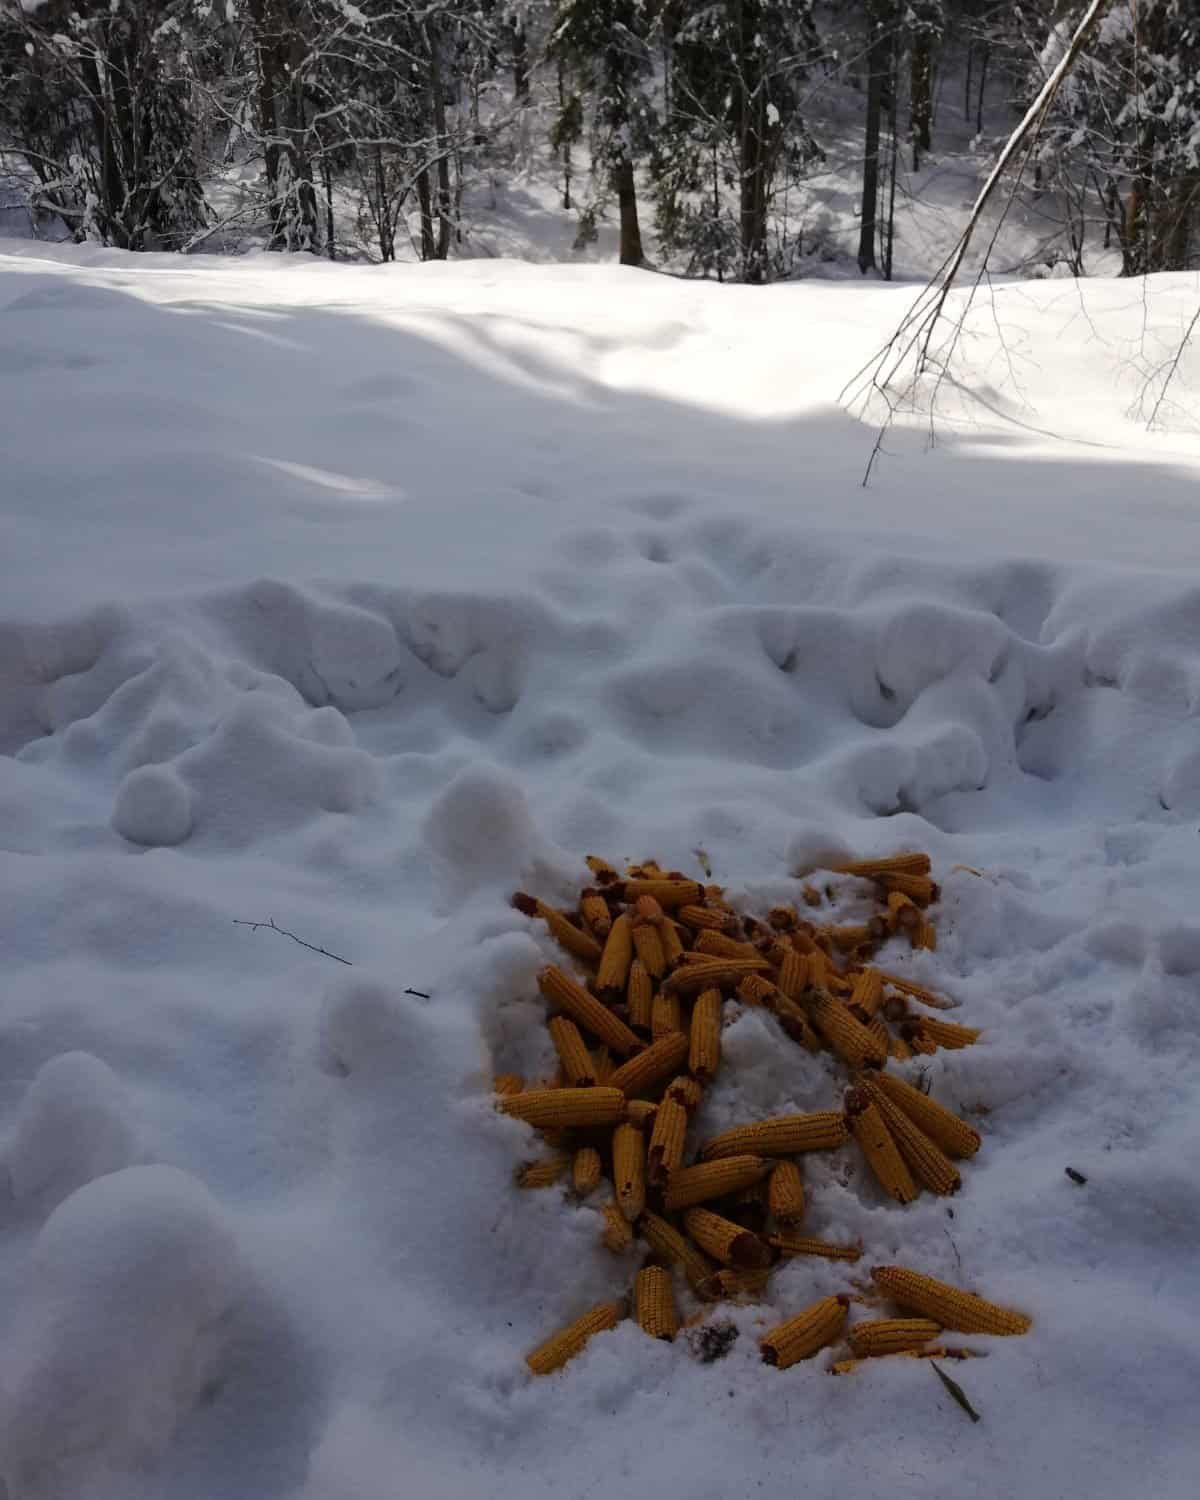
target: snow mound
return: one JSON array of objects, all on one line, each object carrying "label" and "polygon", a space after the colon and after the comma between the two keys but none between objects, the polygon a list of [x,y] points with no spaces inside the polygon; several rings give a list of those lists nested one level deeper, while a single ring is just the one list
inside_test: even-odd
[{"label": "snow mound", "polygon": [[200,1394],[220,1345],[219,1325],[234,1303],[238,1282],[234,1238],[214,1200],[197,1180],[170,1166],[139,1166],[101,1178],[73,1194],[49,1217],[34,1248],[29,1283],[6,1354],[7,1383],[0,1443],[0,1468],[11,1500],[70,1500],[95,1491],[123,1469],[150,1460],[163,1450],[179,1419]]},{"label": "snow mound", "polygon": [[57,1055],[42,1067],[22,1101],[6,1154],[13,1194],[18,1201],[36,1197],[46,1210],[94,1179],[135,1164],[141,1153],[141,1141],[124,1088],[112,1069],[95,1056],[79,1051]]},{"label": "snow mound", "polygon": [[187,785],[178,774],[163,766],[145,766],[129,773],[120,784],[113,813],[113,825],[116,831],[132,842],[147,846],[174,846],[188,837],[192,827],[191,795]]}]

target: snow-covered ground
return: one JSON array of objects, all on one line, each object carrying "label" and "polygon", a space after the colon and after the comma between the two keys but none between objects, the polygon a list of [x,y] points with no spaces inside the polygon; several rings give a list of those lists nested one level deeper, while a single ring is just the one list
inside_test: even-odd
[{"label": "snow-covered ground", "polygon": [[[912,290],[809,282],[755,292],[606,269],[495,262],[357,270],[279,257],[180,260],[11,242],[0,245],[0,1153],[0,1469],[11,1500],[360,1500],[795,1493],[1098,1500],[1193,1494],[1200,1364],[1200,915],[1200,355],[1186,353],[1154,433],[1138,413],[1145,376],[1169,357],[1200,293],[1197,278],[999,286],[972,311],[930,449],[923,419],[892,430],[870,488],[859,485],[875,429],[837,406],[837,393],[898,323]],[[983,1420],[972,1426],[925,1367],[899,1360],[834,1381],[817,1361],[780,1373],[759,1363],[755,1332],[844,1281],[844,1267],[795,1263],[774,1277],[770,1304],[732,1312],[744,1336],[711,1366],[623,1324],[558,1375],[533,1382],[522,1356],[558,1324],[625,1287],[632,1270],[598,1247],[598,1214],[556,1190],[518,1195],[510,1178],[529,1131],[494,1112],[492,1073],[550,1066],[533,977],[550,946],[506,901],[517,886],[568,898],[588,851],[711,869],[750,910],[796,894],[790,871],[840,852],[927,847],[944,882],[939,949],[912,968],[954,994],[984,1041],[933,1062],[934,1092],[979,1122],[986,1142],[954,1202],[886,1203],[848,1150],[812,1167],[812,1233],[863,1238],[869,1260],[911,1263],[1034,1314],[1034,1330],[956,1371]],[[724,1034],[731,1066],[705,1103],[701,1131],[789,1107],[830,1107],[835,1074],[748,1012]],[[272,920],[327,954],[236,923]]]}]

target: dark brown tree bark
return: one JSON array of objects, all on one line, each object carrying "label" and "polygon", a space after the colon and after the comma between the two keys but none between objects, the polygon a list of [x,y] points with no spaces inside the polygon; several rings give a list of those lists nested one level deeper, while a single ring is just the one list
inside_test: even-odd
[{"label": "dark brown tree bark", "polygon": [[910,103],[910,122],[914,171],[919,169],[920,153],[931,151],[932,95],[932,36],[926,28],[919,27],[913,36],[911,56]]},{"label": "dark brown tree bark", "polygon": [[886,82],[891,60],[891,49],[887,33],[890,6],[886,0],[868,0],[868,23],[869,27],[867,111],[858,261],[860,271],[864,274],[876,264],[875,248],[878,200],[880,127]]},{"label": "dark brown tree bark", "polygon": [[645,263],[641,236],[633,166],[632,161],[626,157],[618,165],[614,173],[614,184],[618,198],[620,223],[619,258],[621,265],[641,266]]}]

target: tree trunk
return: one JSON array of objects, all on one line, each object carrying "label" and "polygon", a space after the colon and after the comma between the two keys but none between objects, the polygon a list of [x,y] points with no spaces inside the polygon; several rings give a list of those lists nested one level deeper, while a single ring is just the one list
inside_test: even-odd
[{"label": "tree trunk", "polygon": [[530,95],[530,80],[527,38],[524,18],[514,16],[510,22],[514,99],[519,107],[528,103]]},{"label": "tree trunk", "polygon": [[920,153],[931,151],[932,93],[932,36],[927,27],[918,27],[913,36],[911,56],[910,121],[914,172],[919,169]]},{"label": "tree trunk", "polygon": [[766,279],[766,230],[768,155],[766,138],[767,126],[763,80],[758,45],[760,14],[758,0],[745,0],[740,9],[737,68],[737,124],[739,140],[739,217],[743,276],[746,283],[759,284]]},{"label": "tree trunk", "polygon": [[621,265],[640,266],[645,264],[639,222],[633,164],[629,157],[623,157],[614,171],[614,184],[618,197],[620,224],[619,260]]},{"label": "tree trunk", "polygon": [[334,222],[332,170],[327,156],[321,156],[321,168],[325,197],[326,229],[326,246],[328,257],[331,261],[336,259],[335,229]]},{"label": "tree trunk", "polygon": [[[895,203],[899,153],[898,134],[899,40],[893,38],[887,93],[889,136],[888,187],[888,204],[883,237],[883,273],[885,280],[891,281],[893,274],[895,225]],[[916,163],[916,148],[914,142],[914,168]]]},{"label": "tree trunk", "polygon": [[891,60],[891,49],[886,30],[888,11],[886,0],[868,0],[868,23],[869,27],[867,113],[858,263],[863,275],[876,264],[875,253],[879,168],[880,126],[886,80]]},{"label": "tree trunk", "polygon": [[427,24],[426,32],[429,55],[431,99],[436,143],[439,156],[437,164],[437,211],[438,221],[434,258],[445,261],[448,257],[453,221],[446,107],[443,81],[440,37],[432,21]]},{"label": "tree trunk", "polygon": [[983,48],[980,71],[976,123],[976,134],[981,136],[983,129],[983,115],[985,94],[990,56],[990,44],[985,42]]},{"label": "tree trunk", "polygon": [[436,258],[436,244],[433,215],[432,192],[428,168],[419,173],[416,183],[420,213],[421,231],[420,253],[422,261],[429,261]]}]

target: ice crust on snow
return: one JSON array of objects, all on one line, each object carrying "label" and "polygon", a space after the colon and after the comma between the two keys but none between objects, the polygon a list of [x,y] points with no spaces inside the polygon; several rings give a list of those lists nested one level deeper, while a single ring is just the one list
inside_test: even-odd
[{"label": "ice crust on snow", "polygon": [[[1080,313],[1140,340],[1144,307],[1114,283],[999,288],[996,305],[1028,356],[1026,394],[1060,441],[973,409],[932,454],[901,429],[872,491],[859,490],[865,430],[827,408],[831,393],[888,330],[908,290],[794,286],[759,294],[596,270],[465,264],[377,274],[280,257],[210,262],[39,247],[0,254],[0,317],[37,328],[49,362],[6,386],[5,478],[12,561],[0,606],[0,857],[7,965],[0,1019],[0,1140],[9,1183],[0,1236],[4,1500],[374,1500],[576,1496],[599,1473],[634,1500],[676,1492],[711,1500],[804,1482],[830,1493],[1191,1497],[1200,1340],[1200,1195],[1187,1166],[1200,1146],[1200,921],[1197,917],[1200,661],[1194,444],[1146,435],[1129,417],[1117,350],[1096,345]],[[851,1151],[806,1162],[812,1234],[864,1241],[868,1260],[908,1262],[1033,1313],[1029,1338],[991,1344],[960,1376],[985,1422],[972,1429],[929,1374],[896,1360],[845,1382],[760,1365],[762,1327],[844,1284],[844,1267],[793,1263],[777,1271],[769,1305],[729,1310],[740,1337],[713,1366],[620,1326],[557,1376],[532,1384],[521,1357],[556,1325],[626,1288],[637,1262],[601,1250],[596,1202],[514,1189],[513,1166],[543,1151],[535,1132],[493,1109],[493,1073],[547,1079],[555,1066],[535,974],[562,954],[507,901],[516,886],[565,905],[585,880],[584,851],[711,870],[748,911],[800,898],[803,870],[902,847],[927,847],[944,886],[936,954],[888,948],[882,962],[951,994],[982,1042],[901,1068],[979,1126],[985,1142],[954,1201],[891,1205]],[[695,1139],[768,1112],[831,1107],[842,1074],[791,1044],[768,1015],[727,1004],[724,1070],[693,1127]],[[1193,281],[1162,277],[1148,304],[1151,343],[1191,305]],[[126,339],[140,360],[75,369],[68,349],[114,350]],[[985,308],[966,343],[983,368],[999,346]],[[70,401],[76,427],[49,444],[44,415]],[[861,890],[843,881],[838,913],[853,921]]]}]

